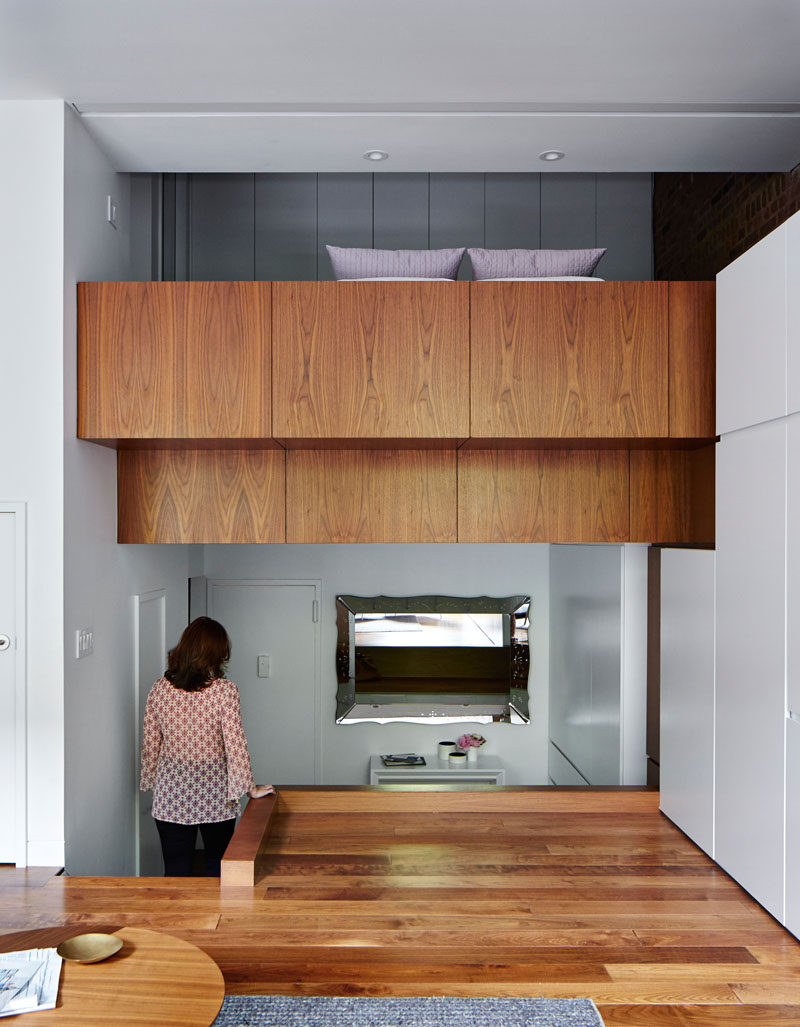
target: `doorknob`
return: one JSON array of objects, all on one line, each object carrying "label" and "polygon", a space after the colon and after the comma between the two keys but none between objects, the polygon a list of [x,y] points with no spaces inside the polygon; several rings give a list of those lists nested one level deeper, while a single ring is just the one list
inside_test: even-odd
[{"label": "doorknob", "polygon": [[0,652],[7,650],[11,647],[11,640],[9,636],[4,634],[0,634]]}]

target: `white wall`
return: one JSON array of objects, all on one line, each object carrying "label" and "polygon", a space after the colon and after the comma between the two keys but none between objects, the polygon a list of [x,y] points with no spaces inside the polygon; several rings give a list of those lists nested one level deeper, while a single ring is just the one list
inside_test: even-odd
[{"label": "white wall", "polygon": [[[463,730],[457,726],[397,725],[337,725],[334,720],[336,687],[335,658],[336,636],[335,598],[337,594],[399,594],[506,595],[524,593],[531,595],[530,725],[490,724],[479,729],[487,738],[488,750],[502,757],[508,766],[508,784],[547,784],[547,762],[549,607],[549,546],[545,545],[318,545],[206,546],[205,573],[211,579],[321,579],[322,708],[321,749],[321,784],[366,784],[368,758],[371,753],[394,751],[432,752],[437,742]],[[258,724],[245,724],[252,751],[258,744]],[[297,709],[297,717],[313,717],[313,710]]]},{"label": "white wall", "polygon": [[646,778],[647,549],[638,545],[557,545],[551,547],[550,578],[551,611],[550,668],[550,778],[558,784],[586,782],[593,785],[644,785]]},{"label": "white wall", "polygon": [[62,486],[63,364],[63,148],[64,104],[60,101],[0,102],[0,137],[4,156],[0,164],[0,279],[2,398],[0,405],[0,436],[3,446],[0,499],[26,501],[28,534],[27,577],[28,655],[27,675],[28,861],[59,866],[63,859],[63,584]]},{"label": "white wall", "polygon": [[[72,874],[129,874],[133,872],[134,804],[138,782],[134,714],[132,595],[161,588],[167,591],[167,632],[172,646],[187,621],[187,579],[199,557],[195,546],[118,546],[116,540],[116,451],[76,439],[76,282],[83,280],[124,280],[130,277],[130,178],[113,172],[107,160],[88,135],[77,115],[67,108],[65,130],[63,397],[64,401],[64,582],[65,814],[66,868]],[[90,626],[94,628],[95,653],[79,661],[74,656],[75,629]],[[118,229],[106,222],[106,197],[110,193],[118,206]]]}]

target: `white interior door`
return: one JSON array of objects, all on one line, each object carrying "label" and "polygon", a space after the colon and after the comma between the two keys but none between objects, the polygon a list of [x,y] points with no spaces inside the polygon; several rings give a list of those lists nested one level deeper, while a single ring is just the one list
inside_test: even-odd
[{"label": "white interior door", "polygon": [[[135,689],[137,709],[136,781],[138,786],[140,775],[139,759],[141,747],[142,725],[147,696],[154,682],[162,676],[166,666],[166,591],[160,590],[134,596]],[[142,792],[137,790],[138,804],[135,857],[137,874],[143,876],[158,876],[164,873],[159,837],[152,816],[152,792]]]},{"label": "white interior door", "polygon": [[227,674],[238,686],[242,701],[242,718],[257,783],[288,784],[311,784],[319,781],[319,770],[318,589],[318,583],[263,581],[210,581],[208,595],[209,615],[224,625],[232,641],[232,655]]},{"label": "white interior door", "polygon": [[18,839],[18,802],[17,785],[23,786],[24,780],[17,782],[18,747],[17,742],[18,725],[17,680],[17,627],[18,583],[22,575],[22,568],[18,567],[17,546],[17,513],[0,508],[0,776],[3,814],[0,818],[0,863],[13,863],[25,858],[20,855]]}]

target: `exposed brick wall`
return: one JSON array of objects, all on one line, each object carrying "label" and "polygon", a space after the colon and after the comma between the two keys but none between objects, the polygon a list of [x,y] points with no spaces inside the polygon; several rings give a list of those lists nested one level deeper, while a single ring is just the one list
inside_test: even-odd
[{"label": "exposed brick wall", "polygon": [[762,174],[658,173],[654,175],[653,218],[654,274],[655,279],[690,280],[712,280],[720,270],[800,209],[800,166],[791,172]]}]

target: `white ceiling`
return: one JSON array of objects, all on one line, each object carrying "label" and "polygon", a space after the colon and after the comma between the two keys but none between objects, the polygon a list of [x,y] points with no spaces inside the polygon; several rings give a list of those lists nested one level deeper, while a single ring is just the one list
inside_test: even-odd
[{"label": "white ceiling", "polygon": [[[85,123],[119,170],[134,171],[490,171],[776,171],[792,169],[800,159],[800,0],[578,0],[559,5],[547,0],[250,0],[0,0],[0,99],[65,98],[82,111]],[[389,161],[369,166],[360,156],[368,147],[389,151]],[[551,165],[537,160],[540,150],[563,149],[566,158]]]}]

